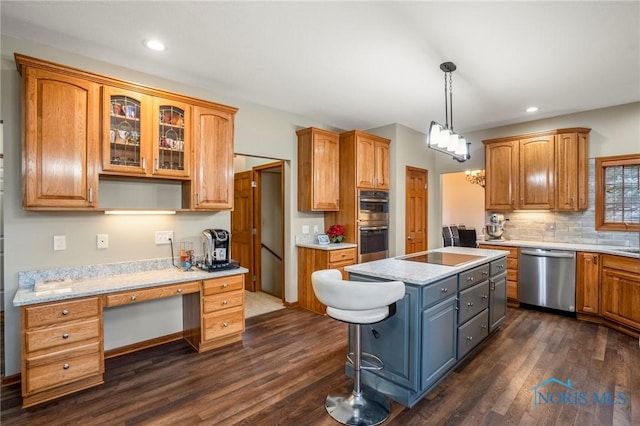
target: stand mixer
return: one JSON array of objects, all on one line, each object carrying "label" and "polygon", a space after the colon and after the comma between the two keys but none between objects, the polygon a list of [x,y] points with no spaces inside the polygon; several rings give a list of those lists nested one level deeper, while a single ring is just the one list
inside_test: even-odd
[{"label": "stand mixer", "polygon": [[488,237],[488,239],[493,240],[497,240],[501,239],[504,231],[503,225],[508,219],[505,220],[504,215],[500,214],[494,214],[491,214],[489,223],[485,225],[485,233]]}]

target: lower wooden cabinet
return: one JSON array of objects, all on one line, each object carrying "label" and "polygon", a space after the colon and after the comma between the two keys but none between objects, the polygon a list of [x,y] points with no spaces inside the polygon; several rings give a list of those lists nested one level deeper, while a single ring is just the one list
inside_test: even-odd
[{"label": "lower wooden cabinet", "polygon": [[244,317],[244,275],[234,275],[225,277],[211,279],[202,281],[202,298],[199,293],[188,294],[183,297],[183,310],[184,338],[199,352],[210,350],[241,340],[245,328]]},{"label": "lower wooden cabinet", "polygon": [[576,271],[576,308],[578,312],[589,314],[599,314],[599,259],[600,255],[597,253],[577,252]]},{"label": "lower wooden cabinet", "polygon": [[640,263],[637,259],[603,254],[602,260],[600,295],[600,313],[603,317],[632,328],[640,333],[640,287]]},{"label": "lower wooden cabinet", "polygon": [[80,299],[21,307],[22,341],[22,385],[23,407],[27,407],[83,389],[103,383],[104,361],[102,326],[102,306],[98,296]]},{"label": "lower wooden cabinet", "polygon": [[311,279],[311,275],[315,270],[330,269],[337,269],[341,271],[343,279],[348,279],[347,273],[344,271],[344,267],[357,263],[357,248],[349,248],[333,250],[326,250],[303,247],[298,247],[298,302],[300,307],[307,309],[320,314],[326,314],[326,306],[317,299],[313,290]]}]

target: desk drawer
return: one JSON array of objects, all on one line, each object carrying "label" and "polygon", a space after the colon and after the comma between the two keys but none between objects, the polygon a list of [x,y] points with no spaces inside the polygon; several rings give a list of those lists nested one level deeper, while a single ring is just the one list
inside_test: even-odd
[{"label": "desk drawer", "polygon": [[356,256],[356,248],[351,248],[349,249],[333,250],[329,252],[329,263],[338,262],[349,260],[355,262]]},{"label": "desk drawer", "polygon": [[204,340],[206,341],[231,334],[242,332],[244,329],[244,312],[242,307],[233,307],[235,308],[225,309],[214,313],[208,314],[203,316],[204,324]]},{"label": "desk drawer", "polygon": [[215,294],[237,290],[243,290],[244,284],[243,275],[235,275],[206,280],[204,282],[204,295],[207,296]]},{"label": "desk drawer", "polygon": [[30,328],[73,321],[79,319],[92,317],[100,315],[100,306],[98,297],[94,297],[85,299],[75,300],[23,307],[24,311],[25,328]]},{"label": "desk drawer", "polygon": [[57,352],[53,354],[39,357],[29,358],[26,359],[27,369],[22,373],[26,373],[26,392],[32,393],[63,385],[71,382],[98,374],[103,373],[103,359],[101,355],[99,343],[95,342],[78,348]]},{"label": "desk drawer", "polygon": [[25,351],[29,353],[45,349],[60,347],[74,344],[86,340],[99,338],[100,334],[100,327],[101,323],[99,318],[94,318],[85,321],[79,322],[41,329],[34,331],[27,331],[25,334]]},{"label": "desk drawer", "polygon": [[199,280],[194,282],[191,282],[155,287],[134,290],[105,296],[105,307],[111,307],[161,298],[199,292],[200,288],[200,284]]},{"label": "desk drawer", "polygon": [[243,305],[243,290],[238,290],[231,292],[226,292],[214,295],[209,296],[205,296],[203,301],[204,305],[204,313],[208,313]]}]

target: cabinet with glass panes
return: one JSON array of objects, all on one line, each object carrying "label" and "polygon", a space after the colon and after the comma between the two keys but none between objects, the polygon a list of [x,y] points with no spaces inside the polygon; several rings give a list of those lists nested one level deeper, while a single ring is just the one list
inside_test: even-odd
[{"label": "cabinet with glass panes", "polygon": [[103,86],[104,109],[108,112],[103,115],[105,131],[103,149],[102,174],[128,176],[151,176],[171,178],[187,178],[190,174],[189,164],[190,136],[188,129],[190,105],[184,103],[152,96],[124,89]]}]

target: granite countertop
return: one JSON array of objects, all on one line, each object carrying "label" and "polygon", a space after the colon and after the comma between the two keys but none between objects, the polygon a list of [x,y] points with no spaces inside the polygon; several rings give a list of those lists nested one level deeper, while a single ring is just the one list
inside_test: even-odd
[{"label": "granite countertop", "polygon": [[[188,272],[173,266],[170,260],[162,259],[99,265],[92,265],[22,272],[18,272],[19,286],[13,300],[13,305],[17,307],[28,305],[129,290],[154,287],[171,284],[176,284],[247,273],[247,269],[242,267],[223,271],[213,272],[202,271],[194,267]],[[44,290],[36,292],[36,285]]]},{"label": "granite countertop", "polygon": [[352,243],[339,243],[321,244],[309,242],[299,242],[295,244],[298,247],[302,247],[315,249],[322,250],[335,250],[351,248],[356,248],[358,244]]},{"label": "granite countertop", "polygon": [[509,251],[458,247],[447,247],[413,254],[417,255],[434,252],[453,253],[480,256],[482,257],[456,266],[447,266],[403,260],[404,255],[399,257],[384,259],[348,266],[344,268],[348,272],[360,274],[388,280],[398,280],[409,284],[422,285],[430,284],[436,281],[480,265],[490,261],[498,259],[507,255]]},{"label": "granite countertop", "polygon": [[539,248],[589,252],[603,253],[624,256],[634,258],[640,258],[640,254],[631,252],[624,250],[637,250],[638,247],[607,245],[585,244],[578,243],[558,242],[532,241],[516,240],[486,240],[477,242],[480,244],[499,245],[516,247]]}]

